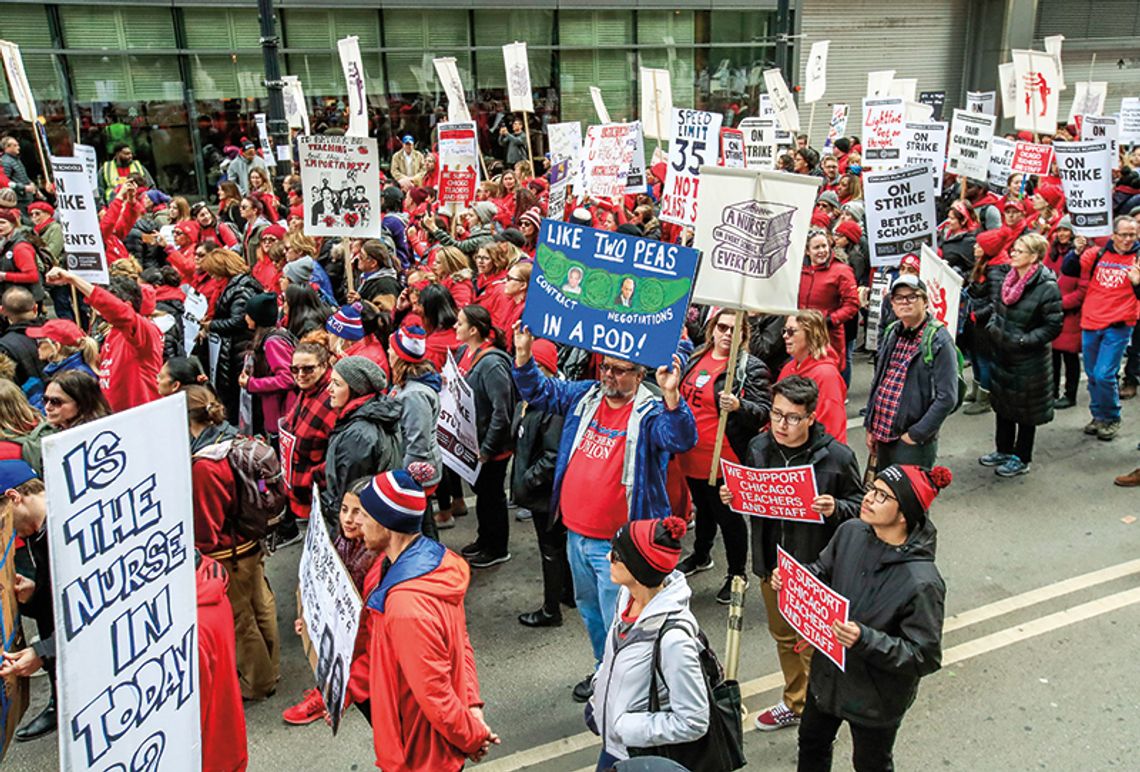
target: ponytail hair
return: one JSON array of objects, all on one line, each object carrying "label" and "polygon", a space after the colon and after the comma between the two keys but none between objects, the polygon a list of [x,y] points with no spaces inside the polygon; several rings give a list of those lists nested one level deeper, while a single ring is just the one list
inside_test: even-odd
[{"label": "ponytail hair", "polygon": [[483,306],[476,304],[471,304],[464,307],[462,311],[469,324],[477,330],[482,338],[501,350],[506,350],[505,339],[503,332],[493,325],[492,318],[489,311]]},{"label": "ponytail hair", "polygon": [[224,407],[211,390],[201,385],[188,385],[182,390],[186,394],[187,406],[187,414],[189,421],[203,425],[216,426],[224,422],[226,416]]}]

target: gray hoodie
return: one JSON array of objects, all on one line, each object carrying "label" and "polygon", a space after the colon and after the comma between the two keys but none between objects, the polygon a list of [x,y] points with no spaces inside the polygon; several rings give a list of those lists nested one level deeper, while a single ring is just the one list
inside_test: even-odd
[{"label": "gray hoodie", "polygon": [[661,641],[661,672],[658,677],[660,712],[647,712],[654,644],[660,628],[669,617],[686,622],[692,631],[700,628],[689,608],[691,591],[682,572],[674,571],[666,579],[662,590],[650,601],[624,637],[620,637],[621,613],[629,604],[630,596],[626,587],[621,589],[602,664],[595,676],[595,689],[590,703],[606,752],[619,759],[628,758],[628,747],[642,748],[687,742],[700,738],[707,731],[709,716],[708,691],[701,667],[699,642],[684,629],[669,629]]},{"label": "gray hoodie", "polygon": [[432,479],[422,482],[425,487],[437,484],[442,477],[443,467],[441,452],[436,433],[440,412],[440,397],[441,381],[439,375],[433,371],[420,378],[409,378],[402,387],[393,386],[388,395],[399,403],[401,409],[400,426],[404,442],[403,466],[422,461],[432,464],[436,471]]}]

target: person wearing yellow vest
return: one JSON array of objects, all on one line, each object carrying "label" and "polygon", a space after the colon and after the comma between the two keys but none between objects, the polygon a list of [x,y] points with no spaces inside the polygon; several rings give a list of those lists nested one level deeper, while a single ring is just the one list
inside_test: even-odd
[{"label": "person wearing yellow vest", "polygon": [[152,177],[140,161],[134,159],[133,151],[131,147],[123,142],[115,145],[112,158],[102,164],[99,174],[99,190],[102,200],[107,201],[113,195],[115,190],[133,174],[141,176],[145,181],[147,188],[154,188],[154,182]]}]

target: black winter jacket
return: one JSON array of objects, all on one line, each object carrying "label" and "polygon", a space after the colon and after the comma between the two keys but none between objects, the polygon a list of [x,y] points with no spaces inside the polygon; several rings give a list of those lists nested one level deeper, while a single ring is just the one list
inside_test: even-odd
[{"label": "black winter jacket", "polygon": [[769,576],[777,564],[776,545],[780,546],[799,562],[805,564],[815,561],[842,522],[857,517],[863,496],[862,476],[854,451],[825,432],[817,422],[811,429],[808,440],[803,446],[793,449],[779,447],[769,432],[758,435],[749,445],[744,464],[753,468],[784,468],[809,464],[813,466],[820,495],[832,495],[836,500],[836,511],[821,524],[762,518],[753,518],[751,530],[753,573],[763,578]]},{"label": "black winter jacket", "polygon": [[[768,422],[772,398],[771,393],[771,378],[768,368],[761,359],[743,351],[738,354],[737,367],[734,375],[733,394],[741,400],[740,409],[728,414],[725,436],[737,458],[745,458],[750,442]],[[682,371],[682,382],[699,364],[707,350],[703,347],[693,352]],[[714,384],[714,391],[718,399],[725,386],[727,370],[719,375]]]},{"label": "black winter jacket", "polygon": [[[485,460],[493,458],[509,449],[511,444],[511,421],[518,395],[512,376],[513,363],[506,351],[490,346],[477,357],[466,378],[473,391],[476,414],[476,428],[480,446],[480,454]],[[468,348],[465,344],[459,348],[456,354],[456,361],[460,361]]]},{"label": "black winter jacket", "polygon": [[976,236],[979,231],[962,231],[951,236],[943,237],[939,234],[942,257],[955,271],[965,279],[969,278],[976,261],[973,252],[976,241]]},{"label": "black winter jacket", "polygon": [[384,395],[376,395],[350,413],[339,415],[330,434],[325,459],[325,487],[321,495],[322,512],[328,522],[336,522],[344,493],[354,481],[362,477],[370,476],[396,468],[403,460],[400,429],[401,407],[398,402]]},{"label": "black winter jacket", "polygon": [[783,337],[783,330],[785,325],[786,317],[781,315],[769,314],[759,314],[754,316],[749,316],[750,334],[748,345],[748,350],[751,355],[760,358],[766,365],[770,373],[779,373],[789,357]]},{"label": "black winter jacket", "polygon": [[[243,368],[245,353],[253,337],[253,332],[246,324],[245,317],[246,305],[252,296],[263,291],[261,285],[252,275],[245,273],[231,278],[221,292],[215,306],[214,315],[209,327],[209,333],[218,335],[221,340],[214,386],[227,410],[227,417],[237,420],[236,409],[238,390],[238,378]],[[231,402],[234,411],[231,417]]]},{"label": "black winter jacket", "polygon": [[936,531],[929,519],[911,533],[903,546],[893,546],[879,540],[870,526],[858,519],[843,523],[817,560],[806,568],[850,602],[849,620],[859,624],[861,637],[846,653],[846,671],[840,671],[827,657],[817,652],[812,658],[809,691],[823,711],[857,725],[882,728],[898,725],[916,697],[919,679],[938,670],[941,666],[945,584],[935,564]]},{"label": "black winter jacket", "polygon": [[512,425],[512,435],[514,442],[514,456],[510,483],[512,495],[515,504],[541,514],[549,514],[556,465],[563,424],[563,416],[529,408],[524,400],[517,404]]},{"label": "black winter jacket", "polygon": [[1063,326],[1062,298],[1055,276],[1048,268],[1041,266],[1030,279],[1021,298],[1010,307],[1001,301],[1001,284],[1012,267],[1005,265],[995,269],[995,281],[989,283],[992,312],[984,325],[993,350],[991,401],[996,414],[1004,418],[1020,423],[1042,425],[1051,422],[1054,416],[1051,341],[1059,335]]}]

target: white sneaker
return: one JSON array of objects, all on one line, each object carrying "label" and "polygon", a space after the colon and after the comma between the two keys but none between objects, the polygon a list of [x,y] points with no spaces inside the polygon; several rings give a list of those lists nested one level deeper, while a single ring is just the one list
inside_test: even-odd
[{"label": "white sneaker", "polygon": [[763,731],[772,731],[788,727],[798,726],[800,722],[800,716],[791,711],[784,703],[780,702],[757,715],[754,724],[757,729]]}]

